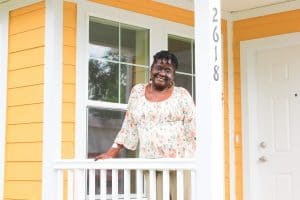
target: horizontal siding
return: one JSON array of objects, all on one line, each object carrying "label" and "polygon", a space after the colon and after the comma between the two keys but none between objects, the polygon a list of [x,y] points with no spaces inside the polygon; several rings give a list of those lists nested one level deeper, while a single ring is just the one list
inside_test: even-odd
[{"label": "horizontal siding", "polygon": [[63,51],[63,64],[67,65],[71,65],[75,66],[76,64],[76,48],[71,46],[64,46]]},{"label": "horizontal siding", "polygon": [[[77,12],[76,8],[76,4],[68,2],[64,2],[64,12],[63,43],[63,81],[63,93],[62,100],[63,98],[62,117],[62,158],[67,159],[74,158],[74,138],[75,130],[74,126],[75,122],[75,112],[76,84],[75,86],[76,78],[76,22],[77,24],[76,18]],[[66,190],[65,193],[66,196]]]},{"label": "horizontal siding", "polygon": [[234,127],[235,129],[235,135],[239,138],[239,142],[235,144],[236,173],[236,200],[243,200],[243,167],[242,146],[243,148],[242,139],[242,130],[241,115],[242,117],[241,108],[241,89],[240,66],[240,42],[242,41],[284,34],[300,31],[300,9],[291,11],[264,16],[263,16],[242,20],[234,22],[233,27],[233,31],[234,39],[233,43],[234,83],[234,99],[235,103],[234,107],[235,123]]},{"label": "horizontal siding", "polygon": [[44,9],[39,9],[20,15],[14,16],[10,18],[10,27],[9,32],[11,35],[20,33],[28,31],[35,29],[44,27],[45,19]]},{"label": "horizontal siding", "polygon": [[[19,69],[21,70],[12,70],[8,72],[8,88],[14,88],[30,86],[35,85],[39,85],[44,83],[44,77],[43,79],[44,70],[44,66],[42,65],[34,67]],[[31,78],[34,77],[36,78]]]},{"label": "horizontal siding", "polygon": [[8,91],[8,95],[7,99],[8,103],[8,106],[17,106],[33,104],[38,104],[43,103],[43,90],[44,86],[42,85],[32,85],[34,86],[22,87],[10,89]]},{"label": "horizontal siding", "polygon": [[42,173],[42,163],[40,162],[7,162],[5,167],[7,168],[6,175],[7,173],[6,180],[9,181],[13,181],[11,180],[18,181],[31,181],[29,180],[41,181]]},{"label": "horizontal siding", "polygon": [[144,0],[90,0],[90,1],[102,4],[119,8],[139,13],[167,20],[192,26],[194,25],[194,16],[193,11],[188,10],[180,8],[166,4],[154,1]]},{"label": "horizontal siding", "polygon": [[76,78],[76,70],[74,65],[64,65],[63,68],[63,83],[66,84],[74,84],[75,86]]},{"label": "horizontal siding", "polygon": [[27,124],[15,124],[7,125],[7,135],[6,139],[7,143],[21,143],[40,142],[42,141],[42,137],[43,123],[29,123]]},{"label": "horizontal siding", "polygon": [[45,41],[44,34],[45,30],[43,26],[42,28],[39,28],[25,32],[19,34],[11,35],[9,39],[9,53],[30,49],[44,46],[44,39]]},{"label": "horizontal siding", "polygon": [[23,162],[26,163],[31,161],[33,162],[40,161],[41,163],[42,159],[42,143],[40,142],[31,142],[29,143],[7,143],[6,153],[7,161]]},{"label": "horizontal siding", "polygon": [[43,121],[43,105],[42,103],[40,104],[32,104],[28,105],[16,106],[8,107],[7,110],[7,122],[8,126],[10,124],[31,123],[35,123],[39,122],[42,123]]},{"label": "horizontal siding", "polygon": [[[14,70],[31,67],[37,66],[44,65],[44,56],[43,58],[44,52],[44,47],[38,47],[36,48],[28,49],[25,51],[21,51],[13,53],[10,53],[8,58],[9,62],[9,70]],[[31,60],[28,58],[32,58],[34,57],[36,59]]]},{"label": "horizontal siding", "polygon": [[42,185],[41,181],[34,181],[30,180],[32,181],[6,181],[5,188],[6,186],[6,190],[4,192],[4,199],[7,200],[41,200],[41,197]]},{"label": "horizontal siding", "polygon": [[43,119],[43,102],[44,51],[45,13],[44,2],[34,4],[10,12],[9,34],[8,77],[7,104],[7,127],[6,134],[5,167],[4,199],[24,199],[37,200],[41,199],[42,159],[42,141]]},{"label": "horizontal siding", "polygon": [[75,123],[73,122],[66,122],[63,124],[62,131],[65,134],[62,134],[62,141],[65,142],[74,142],[75,125]]}]

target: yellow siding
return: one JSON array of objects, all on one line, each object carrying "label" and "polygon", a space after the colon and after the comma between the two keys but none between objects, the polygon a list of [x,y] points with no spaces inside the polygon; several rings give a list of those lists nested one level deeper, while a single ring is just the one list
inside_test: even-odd
[{"label": "yellow siding", "polygon": [[[70,159],[74,158],[74,152],[75,120],[75,103],[76,93],[75,95],[76,87],[76,31],[76,22],[77,24],[76,16],[77,14],[76,3],[64,2],[64,7],[63,30],[63,91],[62,124],[62,159]],[[64,199],[67,199],[67,179],[64,175]]]},{"label": "yellow siding", "polygon": [[242,142],[241,107],[241,95],[240,72],[240,43],[241,41],[272,36],[281,34],[285,34],[293,32],[300,32],[300,9],[292,11],[252,18],[238,21],[237,20],[234,24],[233,32],[234,36],[233,46],[234,62],[234,96],[235,104],[234,108],[235,112],[235,135],[240,136],[239,143],[235,144],[236,170],[236,190],[237,200],[243,200],[243,175],[242,152]]},{"label": "yellow siding", "polygon": [[44,54],[44,29],[45,13],[44,2],[41,2],[15,10],[10,12],[9,21],[9,41],[8,70],[7,112],[7,124],[6,135],[5,158],[5,170],[4,199],[25,199],[36,200],[41,199],[42,157],[42,134],[43,112],[43,76]]},{"label": "yellow siding", "polygon": [[221,29],[222,27],[223,45],[223,56],[222,54],[223,60],[223,67],[224,93],[224,148],[225,168],[225,199],[228,200],[230,199],[230,166],[230,153],[229,130],[229,123],[228,102],[228,54],[227,50],[228,46],[227,39],[227,22],[224,20],[222,20]]},{"label": "yellow siding", "polygon": [[193,11],[188,10],[176,7],[162,3],[154,1],[144,0],[90,0],[90,1],[119,8],[139,13],[163,19],[192,26],[194,25],[194,16]]},{"label": "yellow siding", "polygon": [[74,138],[75,108],[75,88],[76,72],[75,74],[76,66],[76,7],[76,3],[64,2],[63,39],[63,97],[62,120],[62,158],[74,158]]}]

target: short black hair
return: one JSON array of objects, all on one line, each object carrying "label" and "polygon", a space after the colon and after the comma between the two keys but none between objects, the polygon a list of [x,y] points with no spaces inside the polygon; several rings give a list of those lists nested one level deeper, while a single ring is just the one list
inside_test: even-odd
[{"label": "short black hair", "polygon": [[177,58],[174,54],[167,50],[162,50],[158,52],[153,56],[153,62],[151,66],[152,69],[152,67],[157,60],[162,59],[171,60],[171,64],[173,65],[175,70],[177,70],[178,66],[178,60]]}]

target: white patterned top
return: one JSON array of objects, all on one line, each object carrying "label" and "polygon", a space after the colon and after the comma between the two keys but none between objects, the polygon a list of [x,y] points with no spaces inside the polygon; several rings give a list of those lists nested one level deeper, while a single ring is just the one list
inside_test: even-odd
[{"label": "white patterned top", "polygon": [[129,97],[128,107],[122,127],[115,140],[115,143],[121,144],[128,149],[135,150],[139,142],[139,153],[141,158],[175,158],[192,157],[196,147],[195,135],[195,106],[192,98],[187,90],[181,87],[174,87],[171,96],[165,100],[157,102],[152,102],[146,99],[145,92],[146,84],[139,84],[134,86]]}]

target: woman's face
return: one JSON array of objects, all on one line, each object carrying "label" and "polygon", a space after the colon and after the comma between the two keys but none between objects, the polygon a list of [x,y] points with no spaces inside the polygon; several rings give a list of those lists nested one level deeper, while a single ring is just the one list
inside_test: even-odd
[{"label": "woman's face", "polygon": [[159,59],[152,65],[151,72],[150,76],[151,74],[152,83],[155,89],[162,90],[163,90],[171,86],[173,81],[174,81],[175,75],[175,70],[173,65],[171,62],[171,60],[163,59]]}]

